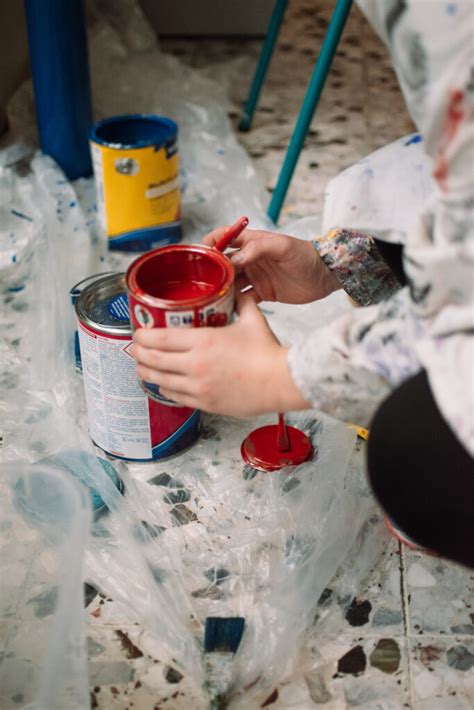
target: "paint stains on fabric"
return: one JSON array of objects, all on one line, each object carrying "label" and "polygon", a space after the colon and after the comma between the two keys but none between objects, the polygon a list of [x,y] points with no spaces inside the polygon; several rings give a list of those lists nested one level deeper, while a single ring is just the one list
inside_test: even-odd
[{"label": "paint stains on fabric", "polygon": [[450,145],[457,135],[460,125],[465,117],[465,112],[462,106],[464,99],[464,94],[460,89],[455,89],[451,91],[449,103],[446,114],[445,124],[443,129],[444,139],[443,143],[440,148],[434,169],[433,175],[442,191],[447,192],[448,165],[447,152]]},{"label": "paint stains on fabric", "polygon": [[393,639],[387,638],[389,639],[380,639],[377,643],[369,658],[371,666],[376,668],[385,673],[390,674],[394,673],[399,669],[401,656],[399,647],[396,641]]},{"label": "paint stains on fabric", "polygon": [[362,646],[357,645],[345,654],[338,660],[337,671],[340,673],[345,674],[358,675],[366,670],[367,664],[367,659]]},{"label": "paint stains on fabric", "polygon": [[346,612],[345,618],[351,626],[356,627],[362,626],[368,623],[370,613],[372,609],[371,603],[367,600],[358,601],[355,597]]}]

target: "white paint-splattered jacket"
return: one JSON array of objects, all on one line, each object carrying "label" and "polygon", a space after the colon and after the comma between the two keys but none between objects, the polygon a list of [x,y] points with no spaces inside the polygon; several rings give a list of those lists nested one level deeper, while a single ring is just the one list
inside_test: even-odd
[{"label": "white paint-splattered jacket", "polygon": [[[423,138],[425,158],[419,162],[419,174],[412,170],[405,185],[399,180],[400,168],[394,160],[369,159],[349,170],[360,170],[361,181],[351,195],[343,175],[329,187],[323,225],[329,232],[314,243],[327,265],[335,272],[348,294],[363,307],[354,310],[290,349],[289,364],[292,375],[303,394],[313,405],[346,420],[368,425],[379,403],[393,388],[425,367],[437,405],[461,443],[474,454],[474,272],[474,65],[473,52],[474,2],[470,0],[358,0],[361,7],[387,45],[411,115]],[[403,271],[408,285],[402,288],[384,264],[377,243],[369,234],[382,241],[403,243]],[[413,222],[410,218],[411,206],[397,200],[397,192],[407,195],[411,183],[426,186],[416,201],[420,208]],[[389,149],[401,151],[419,138],[413,137]],[[371,198],[373,204],[357,204],[354,194]],[[345,207],[353,200],[354,222]]]}]

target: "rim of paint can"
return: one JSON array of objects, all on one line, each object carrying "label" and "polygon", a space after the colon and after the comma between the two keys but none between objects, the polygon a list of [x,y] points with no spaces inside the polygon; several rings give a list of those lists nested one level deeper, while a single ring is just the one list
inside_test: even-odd
[{"label": "rim of paint can", "polygon": [[[213,248],[198,244],[189,245],[177,244],[162,247],[146,253],[137,258],[129,267],[126,273],[125,280],[128,292],[135,298],[147,304],[158,308],[178,310],[186,310],[193,307],[202,307],[214,302],[221,297],[227,294],[233,285],[235,272],[233,264],[224,254]],[[212,291],[190,299],[166,299],[146,293],[140,285],[140,270],[150,265],[150,261],[175,253],[184,253],[201,255],[209,259],[221,269],[221,277],[213,286]]]},{"label": "rim of paint can", "polygon": [[109,306],[113,299],[122,295],[126,296],[125,274],[121,272],[111,274],[95,280],[81,292],[75,304],[76,315],[80,322],[98,332],[106,334],[122,336],[122,337],[131,336],[130,319],[114,318],[112,324],[100,318],[100,307],[102,303],[109,317],[110,314]]},{"label": "rim of paint can", "polygon": [[88,136],[93,143],[120,150],[141,148],[153,146],[162,147],[175,141],[177,137],[178,129],[176,122],[169,118],[152,114],[127,114],[105,118],[93,125]]},{"label": "rim of paint can", "polygon": [[80,295],[85,288],[92,283],[106,276],[114,275],[118,272],[107,271],[109,272],[103,272],[89,276],[83,279],[77,283],[71,288],[69,293],[71,298],[72,304],[74,305]]}]

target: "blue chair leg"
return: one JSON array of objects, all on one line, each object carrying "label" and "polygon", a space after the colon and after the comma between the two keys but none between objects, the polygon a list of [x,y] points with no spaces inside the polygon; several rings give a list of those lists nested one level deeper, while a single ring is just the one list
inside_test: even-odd
[{"label": "blue chair leg", "polygon": [[274,48],[284,16],[288,2],[288,0],[276,0],[257,66],[255,72],[239,126],[239,131],[248,131],[252,123],[254,113],[264,81],[273,52]]},{"label": "blue chair leg", "polygon": [[282,205],[284,200],[297,162],[313,117],[319,102],[323,87],[331,66],[335,52],[352,4],[352,0],[337,0],[333,15],[327,31],[297,120],[279,176],[267,213],[272,220],[276,223],[279,217]]}]

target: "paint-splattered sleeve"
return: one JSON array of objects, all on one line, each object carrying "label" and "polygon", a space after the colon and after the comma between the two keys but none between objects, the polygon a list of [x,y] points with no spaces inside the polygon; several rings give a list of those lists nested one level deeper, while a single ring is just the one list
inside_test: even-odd
[{"label": "paint-splattered sleeve", "polygon": [[347,229],[336,229],[314,241],[315,246],[326,265],[335,275],[346,292],[358,306],[368,306],[390,298],[400,287],[400,283],[392,270],[383,258],[373,237],[367,234]]},{"label": "paint-splattered sleeve", "polygon": [[[424,139],[423,144],[433,166],[434,188],[415,221],[407,229],[403,260],[408,285],[388,300],[368,308],[357,309],[289,349],[289,367],[295,381],[308,401],[340,417],[367,424],[379,403],[389,390],[422,368],[426,369],[432,391],[440,411],[455,435],[468,451],[474,453],[474,93],[474,66],[472,44],[474,4],[471,0],[417,2],[413,0],[358,0],[368,17],[387,43],[411,115]],[[396,190],[397,184],[387,184],[387,189]]]}]

